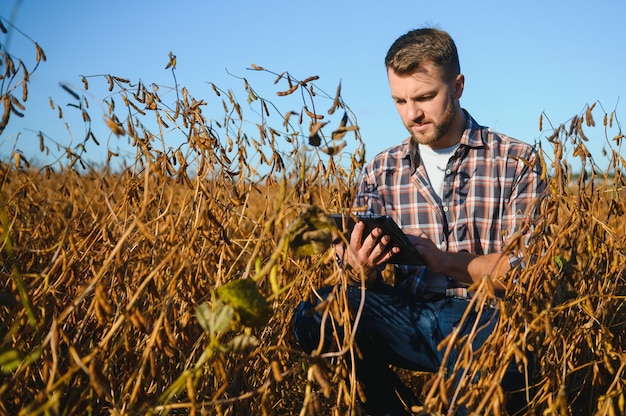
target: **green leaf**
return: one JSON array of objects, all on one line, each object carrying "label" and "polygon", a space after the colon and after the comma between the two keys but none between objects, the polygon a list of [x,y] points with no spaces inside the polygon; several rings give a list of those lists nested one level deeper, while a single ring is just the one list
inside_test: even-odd
[{"label": "green leaf", "polygon": [[564,262],[562,257],[558,255],[556,255],[554,259],[555,261],[555,262],[560,269],[562,269],[564,265]]},{"label": "green leaf", "polygon": [[255,282],[251,279],[238,279],[231,281],[217,289],[217,293],[220,299],[225,303],[233,307],[237,314],[242,324],[249,327],[257,327],[266,324],[272,312],[272,307],[260,292]]},{"label": "green leaf", "polygon": [[260,342],[255,336],[247,334],[239,334],[230,341],[227,346],[227,350],[234,352],[243,352],[248,349],[258,346]]},{"label": "green leaf", "polygon": [[0,369],[3,374],[7,374],[12,372],[17,369],[22,362],[23,361],[23,357],[21,352],[15,349],[11,349],[0,353]]},{"label": "green leaf", "polygon": [[332,218],[316,206],[306,206],[303,211],[288,228],[289,238],[289,248],[298,256],[309,256],[322,253],[330,247],[332,240],[332,232],[337,228]]},{"label": "green leaf", "polygon": [[202,328],[212,334],[216,334],[228,327],[232,320],[234,312],[233,307],[225,304],[218,299],[215,299],[213,303],[213,308],[211,308],[207,302],[200,304],[196,310],[196,316]]}]

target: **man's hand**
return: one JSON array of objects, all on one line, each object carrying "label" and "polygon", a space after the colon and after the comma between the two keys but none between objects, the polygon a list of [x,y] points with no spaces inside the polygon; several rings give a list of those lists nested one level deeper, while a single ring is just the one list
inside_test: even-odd
[{"label": "man's hand", "polygon": [[426,263],[426,268],[433,273],[439,273],[447,275],[446,271],[446,255],[448,253],[441,250],[437,247],[433,241],[429,239],[425,233],[421,233],[420,235],[411,235],[407,234],[407,236],[411,242],[416,248]]},{"label": "man's hand", "polygon": [[363,236],[365,225],[363,222],[358,222],[353,229],[350,238],[348,250],[345,250],[343,244],[336,245],[336,253],[343,263],[349,265],[356,271],[366,276],[366,285],[370,284],[375,282],[377,277],[377,269],[384,264],[394,255],[399,251],[399,247],[389,247],[390,237],[387,235],[383,235],[383,231],[379,228],[375,228],[364,240]]}]

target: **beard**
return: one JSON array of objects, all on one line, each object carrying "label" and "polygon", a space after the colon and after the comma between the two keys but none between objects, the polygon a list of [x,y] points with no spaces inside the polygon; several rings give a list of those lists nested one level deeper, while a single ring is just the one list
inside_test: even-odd
[{"label": "beard", "polygon": [[[413,141],[423,145],[431,145],[442,139],[451,129],[453,125],[457,110],[454,106],[449,106],[438,121],[425,119],[421,120],[416,120],[408,125],[406,126],[411,135]],[[422,132],[414,132],[411,127],[415,124],[420,124],[425,122],[429,123],[428,129]]]}]

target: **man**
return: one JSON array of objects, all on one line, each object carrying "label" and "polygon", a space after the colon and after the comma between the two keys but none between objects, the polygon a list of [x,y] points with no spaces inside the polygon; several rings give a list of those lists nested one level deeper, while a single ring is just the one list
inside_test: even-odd
[{"label": "man", "polygon": [[[399,248],[389,246],[389,238],[378,229],[363,237],[363,222],[354,227],[347,249],[341,243],[335,247],[342,262],[365,275],[365,296],[357,285],[345,288],[349,303],[354,310],[364,303],[354,337],[363,358],[356,363],[356,373],[366,398],[362,405],[369,414],[410,414],[406,409],[416,400],[388,365],[423,371],[438,371],[444,355],[436,346],[459,324],[471,297],[466,290],[471,284],[489,276],[497,289],[504,289],[506,273],[521,261],[517,255],[505,254],[506,241],[534,215],[534,202],[545,189],[536,152],[531,146],[480,126],[460,105],[464,85],[455,44],[447,33],[436,29],[427,28],[410,31],[396,40],[388,51],[385,61],[391,94],[399,114],[410,135],[408,139],[378,155],[366,165],[356,194],[355,205],[366,208],[369,213],[390,215],[410,237],[427,266],[395,265],[395,286],[383,284],[380,270]],[[321,320],[319,314],[311,313],[312,303],[304,301],[295,311],[294,324],[297,340],[308,353],[319,346]],[[475,319],[480,319],[481,330],[472,342],[477,349],[494,329],[499,311],[493,308],[481,312],[471,311],[461,329],[461,335],[470,333]],[[446,365],[449,377],[453,371],[454,359],[448,359]],[[318,291],[322,298],[328,294],[331,287]]]}]

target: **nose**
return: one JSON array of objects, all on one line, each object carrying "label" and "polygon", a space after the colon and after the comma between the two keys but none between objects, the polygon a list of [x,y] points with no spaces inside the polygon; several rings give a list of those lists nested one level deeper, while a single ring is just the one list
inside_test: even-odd
[{"label": "nose", "polygon": [[409,101],[411,102],[407,102],[406,109],[406,117],[410,120],[419,120],[423,118],[424,114],[424,113],[419,103],[413,102],[415,101]]}]

